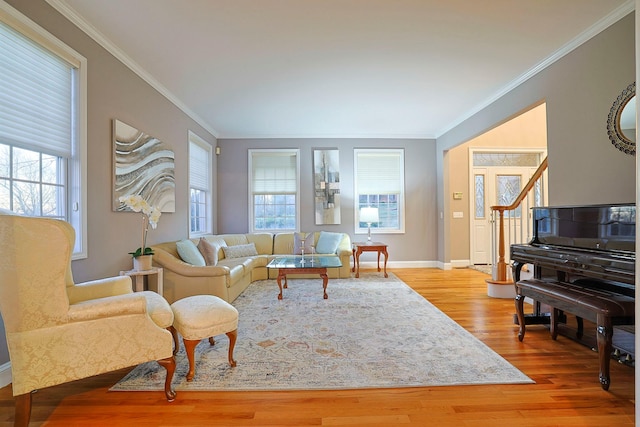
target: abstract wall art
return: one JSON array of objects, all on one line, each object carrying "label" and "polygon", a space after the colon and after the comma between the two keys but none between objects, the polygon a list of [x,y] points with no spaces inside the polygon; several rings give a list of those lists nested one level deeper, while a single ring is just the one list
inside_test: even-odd
[{"label": "abstract wall art", "polygon": [[340,183],[339,160],[339,150],[336,148],[328,149],[313,149],[313,156],[314,183],[315,197],[315,225],[341,224],[340,205]]},{"label": "abstract wall art", "polygon": [[150,205],[158,207],[163,212],[175,212],[175,179],[174,175],[175,161],[175,155],[170,145],[123,122],[116,119],[113,123],[114,157],[114,193],[113,206],[115,211],[128,211],[126,207],[119,202],[119,197],[127,195],[141,195]]}]

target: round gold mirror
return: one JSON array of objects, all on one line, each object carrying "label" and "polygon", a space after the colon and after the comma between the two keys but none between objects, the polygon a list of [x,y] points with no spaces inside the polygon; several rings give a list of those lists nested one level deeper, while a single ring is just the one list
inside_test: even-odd
[{"label": "round gold mirror", "polygon": [[627,154],[635,155],[636,147],[636,101],[635,96],[636,86],[633,82],[618,96],[611,107],[607,122],[607,132],[610,140],[615,147]]}]

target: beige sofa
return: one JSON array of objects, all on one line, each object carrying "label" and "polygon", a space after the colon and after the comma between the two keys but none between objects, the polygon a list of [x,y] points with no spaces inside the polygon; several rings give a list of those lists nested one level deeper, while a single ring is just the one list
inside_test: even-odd
[{"label": "beige sofa", "polygon": [[[275,256],[293,254],[294,240],[294,232],[275,234],[263,233],[210,235],[202,236],[209,242],[219,247],[217,265],[197,266],[184,262],[178,253],[176,241],[153,245],[153,265],[164,268],[164,297],[171,303],[185,297],[203,294],[218,296],[228,302],[235,300],[253,281],[277,278],[278,270],[265,267]],[[347,278],[351,276],[350,259],[352,252],[349,234],[344,233],[334,256],[340,257],[342,268],[327,268],[328,278]],[[255,243],[258,255],[226,259],[223,246],[245,245]],[[321,232],[314,232],[314,243],[317,243]],[[291,277],[320,277],[311,275],[292,275]],[[197,245],[200,239],[195,237],[192,241]]]}]

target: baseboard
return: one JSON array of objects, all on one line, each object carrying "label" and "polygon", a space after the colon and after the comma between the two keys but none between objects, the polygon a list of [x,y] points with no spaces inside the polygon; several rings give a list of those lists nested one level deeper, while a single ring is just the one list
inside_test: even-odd
[{"label": "baseboard", "polygon": [[[387,263],[387,269],[395,268],[399,269],[406,268],[438,268],[438,263],[435,261],[395,261]],[[366,269],[377,268],[377,261],[360,261],[360,268]],[[379,266],[383,269],[383,260]]]},{"label": "baseboard", "polygon": [[452,267],[451,263],[446,263],[438,261],[437,262],[437,268],[438,268],[442,270],[451,270],[452,268]]},{"label": "baseboard", "polygon": [[4,387],[8,385],[12,382],[11,370],[11,366],[10,362],[6,362],[5,364],[0,365],[0,388]]},{"label": "baseboard", "polygon": [[466,268],[470,266],[471,264],[470,260],[466,259],[468,260],[451,260],[450,263],[452,268]]}]

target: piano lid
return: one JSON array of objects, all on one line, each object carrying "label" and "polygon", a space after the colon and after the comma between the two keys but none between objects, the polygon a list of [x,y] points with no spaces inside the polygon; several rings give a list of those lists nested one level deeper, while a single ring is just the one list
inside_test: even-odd
[{"label": "piano lid", "polygon": [[574,206],[564,207],[536,207],[532,209],[534,224],[534,235],[531,244],[540,245],[560,246],[600,251],[627,253],[635,253],[635,231],[636,209],[635,204],[618,204],[610,205]]}]

